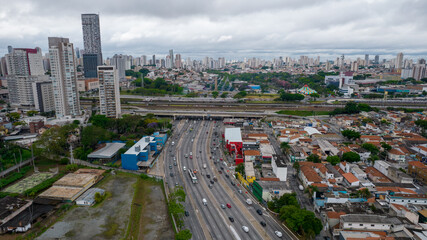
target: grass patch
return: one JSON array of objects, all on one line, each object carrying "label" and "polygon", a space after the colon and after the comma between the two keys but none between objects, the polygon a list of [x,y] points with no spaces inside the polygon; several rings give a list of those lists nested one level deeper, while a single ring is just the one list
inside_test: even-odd
[{"label": "grass patch", "polygon": [[249,94],[244,98],[249,99],[260,99],[258,98],[267,99],[274,99],[280,96],[277,94]]},{"label": "grass patch", "polygon": [[52,177],[55,174],[48,172],[42,172],[38,173],[35,173],[14,184],[10,186],[4,190],[6,192],[23,194],[21,193],[25,192],[25,191],[34,187],[48,179]]},{"label": "grass patch", "polygon": [[135,186],[135,190],[132,202],[130,218],[127,231],[126,234],[125,239],[136,239],[138,238],[139,230],[139,223],[142,211],[142,209],[145,203],[145,198],[144,196],[149,194],[148,190],[146,185],[141,178],[138,178],[136,183]]},{"label": "grass patch", "polygon": [[277,114],[292,115],[297,116],[301,116],[306,117],[304,116],[322,115],[329,115],[330,113],[330,111],[313,111],[295,110],[281,110],[276,112]]},{"label": "grass patch", "polygon": [[107,220],[107,224],[102,227],[106,228],[106,230],[105,231],[101,233],[103,237],[108,238],[106,239],[110,239],[114,236],[117,235],[120,229],[118,224],[114,222],[114,220],[110,215]]}]

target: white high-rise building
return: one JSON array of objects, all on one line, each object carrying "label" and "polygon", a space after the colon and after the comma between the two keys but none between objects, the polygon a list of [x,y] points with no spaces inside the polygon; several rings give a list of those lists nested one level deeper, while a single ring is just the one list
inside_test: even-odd
[{"label": "white high-rise building", "polygon": [[115,68],[118,72],[118,75],[119,81],[123,81],[125,80],[125,76],[126,64],[127,60],[126,56],[121,54],[119,55],[116,54],[111,58],[110,65],[115,66]]},{"label": "white high-rise building", "polygon": [[174,68],[174,58],[173,49],[172,49],[170,50],[169,51],[170,60],[171,64],[170,67],[173,68]]},{"label": "white high-rise building", "polygon": [[141,65],[144,66],[148,64],[147,61],[147,56],[146,55],[142,55],[141,60]]},{"label": "white high-rise building", "polygon": [[59,118],[66,116],[74,116],[81,115],[79,97],[77,89],[77,78],[76,61],[73,44],[69,42],[69,38],[52,37],[48,37],[49,47],[49,54],[51,69],[52,86],[54,94],[56,116]]},{"label": "white high-rise building", "polygon": [[119,118],[121,114],[120,96],[118,75],[117,71],[114,66],[98,66],[99,90],[100,110],[100,114],[110,117]]},{"label": "white high-rise building", "polygon": [[397,56],[395,64],[395,68],[400,70],[401,68],[402,70],[403,64],[403,53],[398,53]]},{"label": "white high-rise building", "polygon": [[5,55],[7,74],[7,79],[9,91],[9,96],[11,104],[18,105],[34,105],[33,90],[31,86],[33,81],[34,83],[38,78],[47,77],[43,74],[45,73],[43,66],[43,59],[41,49],[37,47],[38,48],[33,49],[23,48],[11,48],[10,53]]}]

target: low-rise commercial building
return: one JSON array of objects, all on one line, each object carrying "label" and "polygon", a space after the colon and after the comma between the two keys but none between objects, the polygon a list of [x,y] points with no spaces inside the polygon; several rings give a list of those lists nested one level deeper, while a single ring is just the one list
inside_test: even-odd
[{"label": "low-rise commercial building", "polygon": [[147,136],[142,138],[130,148],[125,153],[121,155],[122,165],[123,169],[133,170],[137,170],[141,168],[145,168],[149,167],[152,161],[149,159],[153,152],[157,151],[157,144],[154,137]]}]

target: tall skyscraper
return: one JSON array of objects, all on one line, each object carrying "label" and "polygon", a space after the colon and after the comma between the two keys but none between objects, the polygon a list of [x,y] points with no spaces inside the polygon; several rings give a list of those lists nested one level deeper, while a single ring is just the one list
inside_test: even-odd
[{"label": "tall skyscraper", "polygon": [[125,79],[125,75],[126,61],[126,56],[121,54],[119,55],[115,54],[111,59],[110,64],[112,66],[114,66],[117,72],[119,81],[124,81]]},{"label": "tall skyscraper", "polygon": [[156,58],[154,54],[152,57],[152,65],[154,65],[155,67],[156,63]]},{"label": "tall skyscraper", "polygon": [[55,107],[54,96],[52,88],[52,82],[50,81],[37,81],[32,83],[33,93],[34,97],[34,101],[35,107],[38,111],[43,112],[48,112],[55,111]]},{"label": "tall skyscraper", "polygon": [[148,64],[147,61],[147,56],[146,55],[142,55],[141,60],[141,66],[144,66]]},{"label": "tall skyscraper", "polygon": [[181,54],[176,54],[175,65],[176,68],[182,68],[182,63]]},{"label": "tall skyscraper", "polygon": [[365,66],[369,66],[369,54],[365,54]]},{"label": "tall skyscraper", "polygon": [[398,53],[396,58],[395,67],[396,69],[401,70],[403,66],[403,53]]},{"label": "tall skyscraper", "polygon": [[48,37],[49,47],[49,54],[51,69],[51,76],[54,95],[56,117],[70,116],[68,115],[75,116],[81,114],[80,109],[79,97],[77,89],[77,72],[76,68],[74,48],[72,43],[70,43],[68,38],[52,37]]},{"label": "tall skyscraper", "polygon": [[110,117],[119,118],[121,114],[120,97],[119,84],[117,71],[114,66],[98,66],[99,91],[100,109],[100,114]]},{"label": "tall skyscraper", "polygon": [[379,64],[379,55],[375,55],[375,64]]},{"label": "tall skyscraper", "polygon": [[31,49],[27,48],[18,48],[14,49],[12,48],[10,53],[5,56],[7,72],[7,80],[9,91],[10,103],[18,105],[34,105],[34,99],[33,95],[32,82],[36,81],[39,78],[49,78],[43,74],[45,73],[43,66],[43,62],[41,50],[40,48]]},{"label": "tall skyscraper", "polygon": [[174,65],[174,58],[173,49],[172,49],[168,51],[170,52],[169,53],[171,65],[170,67],[172,68],[176,67]]},{"label": "tall skyscraper", "polygon": [[81,14],[82,20],[83,37],[85,54],[83,54],[83,60],[85,76],[87,78],[91,78],[96,77],[97,70],[97,66],[102,65],[101,37],[100,33],[99,14]]}]

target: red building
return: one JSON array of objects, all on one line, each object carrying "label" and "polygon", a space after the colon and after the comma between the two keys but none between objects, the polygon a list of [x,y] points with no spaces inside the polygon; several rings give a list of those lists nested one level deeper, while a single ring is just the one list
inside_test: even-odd
[{"label": "red building", "polygon": [[243,143],[240,128],[226,128],[225,131],[224,137],[227,150],[232,154],[234,153],[235,155],[235,163],[236,165],[243,162],[242,151]]}]

